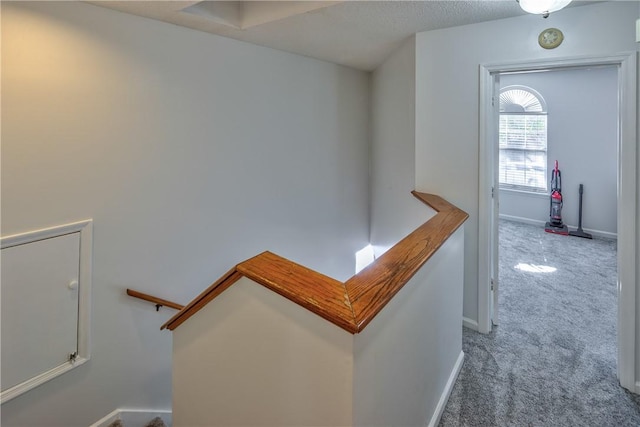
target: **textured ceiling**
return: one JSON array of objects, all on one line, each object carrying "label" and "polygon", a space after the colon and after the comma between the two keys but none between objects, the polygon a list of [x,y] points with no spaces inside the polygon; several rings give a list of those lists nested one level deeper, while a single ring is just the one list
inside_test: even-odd
[{"label": "textured ceiling", "polygon": [[[515,0],[435,1],[377,1],[289,2],[292,12],[286,13],[279,11],[269,13],[268,7],[260,7],[259,2],[246,2],[247,9],[250,3],[259,3],[255,9],[264,8],[264,20],[256,19],[254,11],[252,20],[261,23],[242,29],[225,23],[215,17],[188,13],[182,10],[197,5],[191,9],[207,8],[209,2],[185,1],[89,1],[93,4],[171,23],[256,44],[332,62],[367,71],[375,69],[407,37],[418,32],[512,17],[524,14]],[[215,2],[230,7],[240,7],[239,11],[233,11],[234,17],[242,13],[242,2]],[[305,7],[305,3],[315,3],[314,7]],[[587,2],[573,2],[578,4]]]}]

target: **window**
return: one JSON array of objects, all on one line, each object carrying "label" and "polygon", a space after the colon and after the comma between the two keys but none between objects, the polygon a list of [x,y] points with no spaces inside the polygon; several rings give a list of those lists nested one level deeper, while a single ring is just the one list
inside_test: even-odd
[{"label": "window", "polygon": [[522,86],[507,86],[500,91],[499,146],[499,188],[541,193],[548,193],[547,178],[547,112],[546,105],[542,97],[537,92],[530,88]]}]

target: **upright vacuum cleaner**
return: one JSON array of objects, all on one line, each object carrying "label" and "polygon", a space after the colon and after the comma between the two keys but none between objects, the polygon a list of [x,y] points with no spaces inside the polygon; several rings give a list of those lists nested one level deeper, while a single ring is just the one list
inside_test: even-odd
[{"label": "upright vacuum cleaner", "polygon": [[577,230],[569,232],[569,235],[583,238],[592,239],[592,235],[583,231],[582,226],[582,210],[583,188],[583,184],[579,184],[579,211],[578,226]]},{"label": "upright vacuum cleaner", "polygon": [[561,190],[561,173],[558,167],[558,162],[556,159],[554,171],[552,171],[551,184],[550,207],[550,221],[545,223],[545,231],[551,233],[565,235],[569,235],[568,227],[563,224],[561,214],[563,204],[563,200]]}]

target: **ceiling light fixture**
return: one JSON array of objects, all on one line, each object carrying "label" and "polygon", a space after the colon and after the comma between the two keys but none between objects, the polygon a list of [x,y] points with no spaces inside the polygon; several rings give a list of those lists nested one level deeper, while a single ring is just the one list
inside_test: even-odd
[{"label": "ceiling light fixture", "polygon": [[572,0],[516,0],[519,4],[522,9],[526,12],[534,14],[541,14],[543,18],[547,18],[551,12],[554,12],[560,10],[568,5]]}]

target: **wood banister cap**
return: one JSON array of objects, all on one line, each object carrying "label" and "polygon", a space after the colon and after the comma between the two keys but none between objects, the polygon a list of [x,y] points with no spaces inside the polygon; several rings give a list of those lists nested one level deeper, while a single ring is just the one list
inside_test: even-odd
[{"label": "wood banister cap", "polygon": [[411,193],[438,213],[396,244],[366,268],[343,283],[270,252],[264,252],[235,266],[164,324],[161,328],[173,330],[211,301],[243,276],[260,284],[322,317],[349,332],[354,334],[363,330],[366,326],[439,248],[468,218],[468,214],[438,196],[414,191]]}]

